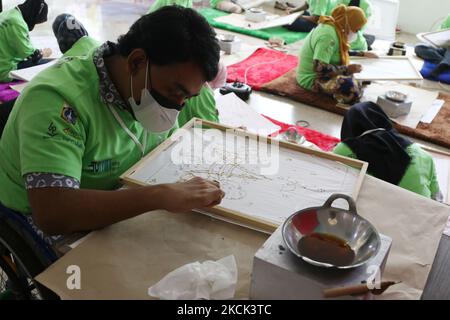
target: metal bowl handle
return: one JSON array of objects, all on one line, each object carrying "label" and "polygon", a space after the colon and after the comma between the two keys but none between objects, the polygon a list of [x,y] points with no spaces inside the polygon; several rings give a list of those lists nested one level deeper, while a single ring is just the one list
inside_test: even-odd
[{"label": "metal bowl handle", "polygon": [[333,194],[328,198],[323,206],[325,208],[331,208],[332,203],[336,200],[338,199],[342,199],[346,200],[349,206],[349,210],[348,211],[356,215],[357,215],[356,205],[355,202],[352,197],[349,196],[344,194]]}]

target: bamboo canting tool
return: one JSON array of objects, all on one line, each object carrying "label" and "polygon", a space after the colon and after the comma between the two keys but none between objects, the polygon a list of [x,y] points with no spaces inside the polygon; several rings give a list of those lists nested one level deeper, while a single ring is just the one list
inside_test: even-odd
[{"label": "bamboo canting tool", "polygon": [[380,295],[390,287],[397,284],[401,283],[401,281],[382,281],[378,289],[375,287],[372,289],[369,288],[367,283],[362,284],[353,286],[343,287],[332,288],[323,290],[323,294],[324,298],[334,298],[351,295],[354,296],[359,295],[363,295],[370,292],[376,295]]}]

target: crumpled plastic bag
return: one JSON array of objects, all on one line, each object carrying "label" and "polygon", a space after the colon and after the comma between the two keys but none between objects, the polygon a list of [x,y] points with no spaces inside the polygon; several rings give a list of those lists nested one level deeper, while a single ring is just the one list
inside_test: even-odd
[{"label": "crumpled plastic bag", "polygon": [[209,260],[202,263],[198,262],[190,263],[180,267],[168,274],[156,284],[148,289],[148,295],[165,300],[189,300],[210,299],[221,300],[230,299],[234,297],[237,280],[237,267],[234,255],[231,255],[216,261]]}]

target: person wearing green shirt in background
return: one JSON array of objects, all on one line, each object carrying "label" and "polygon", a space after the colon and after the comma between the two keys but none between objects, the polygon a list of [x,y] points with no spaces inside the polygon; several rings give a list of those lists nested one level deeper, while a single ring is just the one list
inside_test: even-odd
[{"label": "person wearing green shirt in background", "polygon": [[[364,30],[367,25],[358,31],[356,40],[350,43],[350,50],[359,51],[367,51],[373,43],[375,39],[373,36],[364,36]],[[367,20],[370,21],[372,14],[372,6],[370,0],[337,0],[336,6],[342,4],[348,6],[353,6],[361,8],[364,12]]]},{"label": "person wearing green shirt in background", "polygon": [[65,58],[66,57],[84,55],[95,47],[99,47],[101,43],[90,37],[87,31],[81,23],[71,14],[63,13],[56,17],[52,25],[52,29],[58,44],[59,48]]},{"label": "person wearing green shirt in background", "polygon": [[[358,101],[362,93],[357,81],[354,80],[353,74],[361,71],[361,66],[358,64],[349,64],[349,43],[351,39],[356,37],[357,32],[365,25],[367,21],[363,11],[357,7],[348,7],[341,5],[332,11],[332,16],[322,16],[319,21],[320,25],[310,33],[305,40],[305,43],[299,54],[299,65],[297,71],[297,81],[300,86],[305,89],[333,96],[340,103],[352,104]],[[364,56],[374,58],[378,56],[368,52],[363,52]]]},{"label": "person wearing green shirt in background", "polygon": [[[415,48],[415,52],[417,56],[432,63],[436,65],[435,69],[431,71],[431,77],[438,78],[440,74],[446,72],[450,71],[450,48],[436,48],[431,46],[427,44],[418,44]],[[440,30],[450,28],[450,13],[440,26]]]},{"label": "person wearing green shirt in background", "polygon": [[431,156],[418,145],[403,137],[394,129],[388,117],[378,105],[372,102],[364,102],[352,106],[345,114],[341,130],[341,141],[332,152],[340,155],[361,160],[368,162],[368,173],[380,179],[429,198],[442,201],[442,195],[439,188],[434,161]]},{"label": "person wearing green shirt in background", "polygon": [[[76,20],[71,14],[60,14],[55,20],[52,26],[54,34],[57,40],[60,50],[63,54],[63,57],[78,56],[84,55],[92,49],[99,46],[101,44],[94,39],[88,36],[88,34],[81,23]],[[3,103],[0,109],[0,138],[5,125],[15,103],[16,99]]]},{"label": "person wearing green shirt in background", "polygon": [[164,209],[174,212],[187,212],[194,208],[205,208],[219,204],[224,195],[217,182],[197,178],[184,182],[120,190],[119,176],[165,139],[176,124],[178,114],[187,99],[198,95],[207,81],[211,81],[217,74],[220,49],[214,32],[205,19],[193,10],[174,6],[167,6],[138,19],[126,34],[120,37],[117,43],[108,42],[81,56],[69,56],[61,58],[58,63],[43,71],[32,80],[17,101],[9,118],[0,141],[0,200],[3,210],[9,209],[32,217],[36,225],[46,234],[51,235],[93,230],[157,209]]},{"label": "person wearing green shirt in background", "polygon": [[285,10],[287,14],[290,14],[301,11],[305,12],[295,20],[292,24],[284,26],[287,30],[298,32],[309,32],[317,27],[320,16],[330,15],[332,11],[336,6],[336,0],[307,0],[304,5],[297,7],[292,8],[290,3],[284,3],[276,1],[275,8]]},{"label": "person wearing green shirt in background", "polygon": [[44,0],[28,0],[23,3],[11,9],[0,13],[0,82],[8,82],[12,80],[9,76],[10,71],[26,68],[40,64],[46,63],[50,60],[42,59],[51,55],[51,49],[46,49],[40,50],[34,48],[30,40],[29,32],[33,30],[35,25],[46,22],[47,21],[48,7]]}]

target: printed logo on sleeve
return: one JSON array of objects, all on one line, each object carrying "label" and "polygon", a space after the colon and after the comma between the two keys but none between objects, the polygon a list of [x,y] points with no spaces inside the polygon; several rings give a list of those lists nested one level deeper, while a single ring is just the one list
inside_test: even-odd
[{"label": "printed logo on sleeve", "polygon": [[118,169],[120,165],[120,161],[115,161],[111,159],[107,159],[109,160],[97,161],[92,161],[88,166],[88,171],[95,173],[116,172]]},{"label": "printed logo on sleeve", "polygon": [[47,129],[46,136],[43,138],[51,138],[56,136],[57,135],[58,135],[56,126],[54,125],[53,120],[49,125]]},{"label": "printed logo on sleeve", "polygon": [[73,125],[75,124],[77,120],[77,116],[75,111],[72,107],[66,106],[65,105],[62,109],[61,114],[61,118],[65,120],[67,122]]}]

